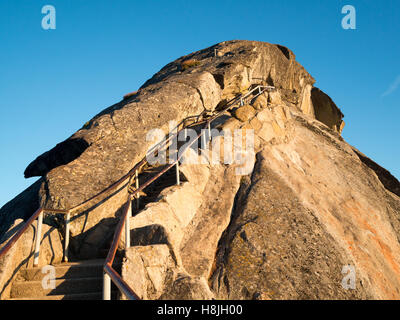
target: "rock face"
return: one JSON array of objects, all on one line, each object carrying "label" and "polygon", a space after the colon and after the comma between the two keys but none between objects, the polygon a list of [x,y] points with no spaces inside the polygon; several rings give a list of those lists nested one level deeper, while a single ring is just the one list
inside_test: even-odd
[{"label": "rock face", "polygon": [[[294,118],[286,124],[291,127],[287,142],[265,144],[257,155],[257,161],[252,175],[242,183],[232,215],[231,222],[220,242],[215,271],[210,278],[210,284],[218,299],[248,299],[262,297],[270,299],[398,299],[400,295],[399,252],[399,198],[385,188],[373,171],[363,164],[350,146],[331,130],[317,122],[300,114],[294,114]],[[356,271],[356,290],[344,290],[341,284],[343,277],[341,271],[344,265],[353,265]]]},{"label": "rock face", "polygon": [[[34,252],[34,245],[36,230],[36,225],[31,225],[5,256],[0,257],[0,300],[9,298],[12,283],[20,275],[16,272],[22,268],[33,268]],[[56,228],[44,224],[43,226],[40,253],[38,265],[40,267],[61,262],[63,257],[63,248],[61,235]],[[1,240],[0,241],[0,249],[7,243],[5,241],[17,231],[22,226],[24,221],[18,218]]]},{"label": "rock face", "polygon": [[344,116],[340,110],[335,104],[330,97],[317,88],[313,88],[311,91],[311,98],[314,109],[315,117],[318,120],[322,122],[332,129],[336,131],[341,133],[345,124],[342,120],[343,116]]},{"label": "rock face", "polygon": [[[336,132],[309,116],[283,105],[273,105],[258,112],[254,118],[244,122],[227,120],[221,129],[251,128],[256,118],[262,123],[262,128],[254,127],[257,153],[252,172],[238,180],[234,173],[228,171],[223,175],[217,174],[219,165],[183,166],[182,170],[189,180],[185,185],[166,190],[159,202],[147,208],[153,213],[141,212],[130,222],[134,231],[138,227],[142,233],[146,225],[160,225],[164,229],[163,244],[158,244],[150,239],[134,244],[124,264],[127,269],[137,265],[130,256],[151,256],[155,246],[164,246],[163,257],[167,262],[154,276],[154,267],[143,265],[139,272],[147,281],[145,287],[138,288],[139,295],[145,299],[202,299],[206,297],[220,299],[398,299],[400,295],[400,268],[399,220],[400,198],[382,185],[379,169],[374,171],[361,160],[359,155]],[[341,285],[346,274],[341,273],[347,265],[355,269],[355,289],[347,289]],[[179,206],[181,211],[172,209],[168,199],[179,193]],[[171,218],[178,213],[192,220],[177,228],[179,219]],[[138,287],[125,271],[124,275],[133,288]],[[190,185],[202,184],[200,190],[192,192]],[[186,283],[179,291],[176,283]],[[199,195],[205,180],[207,185]],[[396,184],[392,177],[390,187]],[[155,286],[152,279],[159,279]],[[198,174],[190,174],[195,168]],[[223,189],[233,187],[229,192]]]},{"label": "rock face", "polygon": [[0,239],[8,229],[14,224],[15,220],[20,219],[28,219],[38,208],[40,204],[40,200],[39,196],[40,192],[40,188],[43,182],[43,179],[39,179],[38,181],[33,184],[20,194],[11,201],[9,202],[0,209]]},{"label": "rock face", "polygon": [[234,113],[235,118],[236,118],[241,121],[246,121],[254,117],[255,113],[255,111],[253,107],[249,105],[244,105],[246,106],[242,106],[235,110]]},{"label": "rock face", "polygon": [[[39,203],[46,207],[57,209],[69,209],[91,198],[119,179],[144,157],[152,141],[145,141],[148,131],[157,127],[167,134],[169,121],[179,121],[188,116],[219,110],[225,102],[256,84],[275,86],[277,90],[257,96],[246,104],[226,114],[212,125],[218,134],[212,140],[212,151],[187,151],[180,169],[183,180],[181,185],[168,187],[130,219],[131,247],[125,251],[122,276],[142,299],[400,299],[400,182],[387,171],[344,141],[340,134],[344,125],[342,112],[328,96],[313,85],[315,81],[295,59],[294,53],[282,46],[252,41],[227,41],[180,58],[168,64],[150,79],[136,92],[97,115],[71,137],[32,162],[25,171],[26,176],[43,176],[36,184],[0,210],[0,223],[6,231],[15,219],[29,217]],[[118,190],[74,213],[71,225],[71,251],[78,259],[91,258],[112,234],[127,197],[126,185],[122,184]],[[213,160],[221,151],[230,134],[236,130],[247,135],[253,134],[252,148],[240,151],[247,158],[245,171],[240,164]],[[354,288],[345,287],[345,271],[348,266],[354,271]],[[234,143],[237,148],[245,140]],[[16,206],[23,208],[14,213]]]},{"label": "rock face", "polygon": [[[169,121],[179,121],[186,117],[215,109],[253,84],[263,83],[276,86],[280,91],[266,98],[270,101],[282,99],[292,106],[299,106],[307,101],[311,101],[311,96],[302,92],[313,84],[314,80],[295,59],[294,53],[284,47],[265,43],[250,41],[227,41],[180,58],[167,65],[143,85],[137,92],[98,114],[68,139],[37,158],[25,169],[25,176],[29,177],[38,175],[42,177],[38,193],[39,202],[43,207],[55,209],[70,209],[92,198],[127,173],[145,154],[154,141],[146,141],[146,136],[150,129],[158,128],[167,133]],[[81,251],[84,243],[90,243],[86,248],[99,246],[98,242],[91,239],[98,239],[101,233],[96,226],[99,222],[115,218],[123,203],[119,201],[111,200],[101,209],[97,209],[96,204],[100,199],[91,203],[72,215],[72,238],[71,246],[77,256],[88,258],[87,253],[96,251],[90,249]],[[13,201],[0,210],[0,225],[5,220],[14,221]],[[30,215],[35,211],[25,206],[23,217]],[[194,66],[186,61],[197,61]],[[102,197],[107,200],[111,194]],[[98,236],[92,237],[93,231]],[[215,57],[215,50],[219,53]],[[14,218],[21,217],[21,213]]]}]

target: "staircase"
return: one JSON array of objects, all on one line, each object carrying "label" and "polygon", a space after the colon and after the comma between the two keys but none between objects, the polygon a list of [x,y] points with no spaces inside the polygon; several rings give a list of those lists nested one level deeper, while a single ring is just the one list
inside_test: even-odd
[{"label": "staircase", "polygon": [[[124,207],[124,211],[114,234],[110,236],[111,244],[107,243],[104,247],[99,249],[99,259],[65,263],[54,265],[55,283],[54,288],[45,288],[49,281],[42,281],[50,275],[42,272],[42,268],[28,268],[19,270],[18,274],[11,287],[10,300],[93,300],[102,299],[104,290],[104,299],[116,298],[120,294],[119,289],[129,300],[140,299],[129,286],[120,276],[121,266],[120,258],[114,264],[114,258],[119,256],[117,251],[124,224],[129,229],[128,220],[132,199],[140,196],[137,207],[133,208],[133,214],[137,214],[148,203],[157,201],[161,190],[186,180],[183,174],[178,171],[179,181],[176,176],[178,164],[176,159],[169,165],[151,167],[145,158],[130,170],[127,174],[95,196],[74,207],[64,210],[39,207],[36,211],[8,241],[0,250],[0,257],[4,256],[20,238],[33,222],[37,220],[37,232],[35,238],[35,262],[37,265],[40,249],[41,231],[44,213],[61,214],[65,215],[65,239],[64,252],[68,252],[68,246],[70,234],[69,225],[71,212],[78,212],[90,201],[97,199],[102,195],[116,191],[123,182],[128,182],[128,190],[130,194]],[[225,104],[224,108],[215,113],[207,114],[205,119],[201,117],[205,115],[192,116],[185,119],[179,124],[185,125],[186,120],[196,119],[195,125],[190,125],[190,128],[200,130],[210,130],[211,122],[230,110],[237,104],[244,105],[246,99],[253,98],[274,87],[258,85],[248,91],[245,95],[239,94]],[[192,141],[188,147],[202,137],[206,140],[206,135],[198,134],[196,139]],[[177,147],[185,142],[180,141]],[[114,283],[118,283],[118,291]],[[136,190],[137,185],[142,186]],[[146,183],[146,188],[142,187]]]},{"label": "staircase", "polygon": [[[103,270],[105,258],[111,245],[113,234],[99,251],[99,259],[55,264],[55,288],[51,289],[44,289],[42,281],[50,272],[42,273],[42,267],[30,268],[21,269],[12,285],[10,296],[10,300],[102,300],[103,280]],[[156,201],[161,191],[176,184],[176,168],[173,167],[152,184],[143,190],[144,192],[140,199],[140,208],[135,210],[137,212],[143,209],[147,203]],[[139,177],[141,183],[152,177],[161,171],[166,166],[162,166],[148,167],[143,170]],[[117,252],[117,260],[113,266],[120,274],[122,256]],[[112,299],[117,299],[119,294],[118,290],[113,284],[112,289]],[[181,172],[181,182],[186,180]]]},{"label": "staircase", "polygon": [[[42,267],[21,269],[15,281],[13,282],[10,295],[10,300],[102,300],[103,272],[104,259],[97,260],[89,260],[74,262],[62,263],[55,265],[55,289],[48,289],[44,288],[42,281],[46,284],[50,283],[47,281],[43,281],[44,278],[50,274],[48,269],[46,273],[42,273]],[[113,298],[117,298],[118,291],[114,287],[112,293]]]}]

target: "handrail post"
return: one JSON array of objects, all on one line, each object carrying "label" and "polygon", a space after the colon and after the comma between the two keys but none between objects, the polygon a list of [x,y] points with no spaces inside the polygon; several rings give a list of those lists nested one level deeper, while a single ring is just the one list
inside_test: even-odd
[{"label": "handrail post", "polygon": [[64,253],[64,262],[68,262],[68,252],[70,236],[70,211],[68,211],[65,217],[65,234]]},{"label": "handrail post", "polygon": [[130,246],[130,218],[132,215],[132,200],[130,196],[129,195],[128,206],[129,206],[128,210],[128,214],[126,215],[125,222],[125,247],[127,250]]},{"label": "handrail post", "polygon": [[[135,175],[136,185],[136,189],[139,189],[139,177],[138,170],[136,170]],[[140,200],[140,195],[138,192],[136,195],[136,206],[137,210],[139,210]]]},{"label": "handrail post", "polygon": [[34,263],[33,261],[34,266],[38,266],[39,262],[40,246],[42,230],[43,218],[43,210],[39,215],[37,221],[37,226],[36,239],[34,255]]},{"label": "handrail post", "polygon": [[176,163],[176,175],[177,183],[178,187],[180,185],[180,181],[179,168],[179,158]]},{"label": "handrail post", "polygon": [[103,300],[111,300],[111,279],[109,275],[104,271],[103,276]]}]

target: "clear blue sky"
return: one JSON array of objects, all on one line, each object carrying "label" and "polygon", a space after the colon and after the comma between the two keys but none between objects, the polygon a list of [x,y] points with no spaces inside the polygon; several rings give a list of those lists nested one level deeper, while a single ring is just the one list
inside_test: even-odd
[{"label": "clear blue sky", "polygon": [[[39,155],[70,136],[99,111],[120,100],[124,94],[135,90],[164,65],[181,56],[225,40],[240,39],[256,40],[282,44],[294,51],[298,60],[317,80],[316,86],[328,93],[345,114],[346,127],[343,134],[346,140],[400,178],[399,159],[400,155],[398,126],[400,114],[400,1],[352,0],[345,1],[297,0],[228,1],[216,0],[210,1],[60,0],[0,0],[0,105],[2,118],[0,143],[1,157],[0,207],[38,178],[24,179],[23,172],[26,166]],[[341,28],[342,6],[352,4],[357,10],[357,30],[345,30]],[[56,30],[42,30],[42,7],[49,4],[56,8]]]}]

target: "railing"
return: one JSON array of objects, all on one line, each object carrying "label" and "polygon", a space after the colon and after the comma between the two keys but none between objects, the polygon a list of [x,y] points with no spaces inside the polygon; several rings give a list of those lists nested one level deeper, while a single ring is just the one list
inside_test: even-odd
[{"label": "railing", "polygon": [[[127,187],[130,188],[134,176],[136,189],[130,194],[122,215],[115,231],[113,241],[105,262],[104,271],[103,299],[108,300],[111,298],[111,280],[128,299],[139,299],[138,297],[130,287],[112,267],[116,252],[122,233],[122,229],[125,225],[125,244],[128,249],[130,244],[129,213],[131,213],[131,202],[135,196],[137,200],[137,207],[139,207],[139,192],[155,181],[174,166],[176,166],[177,172],[177,184],[180,185],[179,174],[179,162],[185,151],[195,143],[198,139],[204,135],[204,140],[206,130],[200,130],[200,134],[178,155],[174,161],[156,175],[139,187],[139,182],[138,178],[139,172],[147,163],[146,156],[126,174],[104,190],[74,207],[67,210],[57,209],[48,209],[40,207],[8,241],[0,250],[0,258],[6,254],[33,222],[37,219],[37,227],[35,239],[34,262],[34,266],[37,266],[39,262],[40,246],[44,213],[48,213],[65,214],[64,261],[68,261],[68,252],[70,232],[69,231],[71,214],[80,210],[104,195],[108,194],[117,189],[122,184],[128,182]],[[169,136],[168,139],[152,148],[159,148],[161,147],[168,148],[172,140],[177,137],[180,131],[195,126],[205,123],[204,129],[208,129],[210,139],[210,128],[212,122],[239,102],[242,106],[246,99],[257,90],[259,91],[252,98],[252,99],[266,91],[275,89],[274,87],[259,85],[248,91],[245,95],[241,94],[227,102],[224,109],[211,115],[207,115],[207,119],[202,119],[203,113],[196,116],[190,116],[182,120],[174,129],[176,133]],[[193,122],[188,125],[185,123],[191,120]]]},{"label": "railing", "polygon": [[[111,280],[118,288],[128,299],[133,300],[140,299],[132,289],[112,267],[118,245],[121,239],[123,227],[125,226],[125,248],[130,248],[130,232],[129,219],[132,206],[132,201],[135,196],[136,195],[176,165],[177,177],[177,185],[180,185],[179,176],[179,162],[187,149],[189,148],[203,136],[205,140],[207,130],[209,139],[211,139],[211,123],[239,102],[242,107],[247,97],[257,90],[259,91],[252,99],[266,91],[275,88],[270,86],[258,86],[251,90],[244,96],[240,95],[228,102],[224,109],[209,117],[208,119],[200,121],[198,120],[189,126],[185,126],[167,139],[165,144],[168,148],[168,142],[177,137],[180,131],[185,130],[190,126],[205,123],[205,125],[196,138],[192,140],[190,144],[186,145],[184,150],[165,168],[138,188],[138,187],[130,194],[125,206],[124,211],[120,219],[120,221],[115,231],[113,241],[104,266],[103,291],[103,300],[111,300]],[[190,118],[194,118],[197,116],[192,116]],[[179,124],[176,129],[179,129]],[[186,137],[186,132],[184,136]]]},{"label": "railing", "polygon": [[[37,231],[41,230],[42,226],[43,216],[43,209],[39,208],[26,222],[23,227],[18,230],[7,243],[1,250],[0,248],[0,257],[6,254],[22,235],[33,222],[37,219],[38,219],[38,226]],[[39,255],[37,254],[36,253],[36,248],[40,245],[39,240],[40,241],[39,237],[36,237],[35,252],[34,259],[37,259]],[[38,260],[37,261],[35,260],[33,264],[37,264]]]}]

